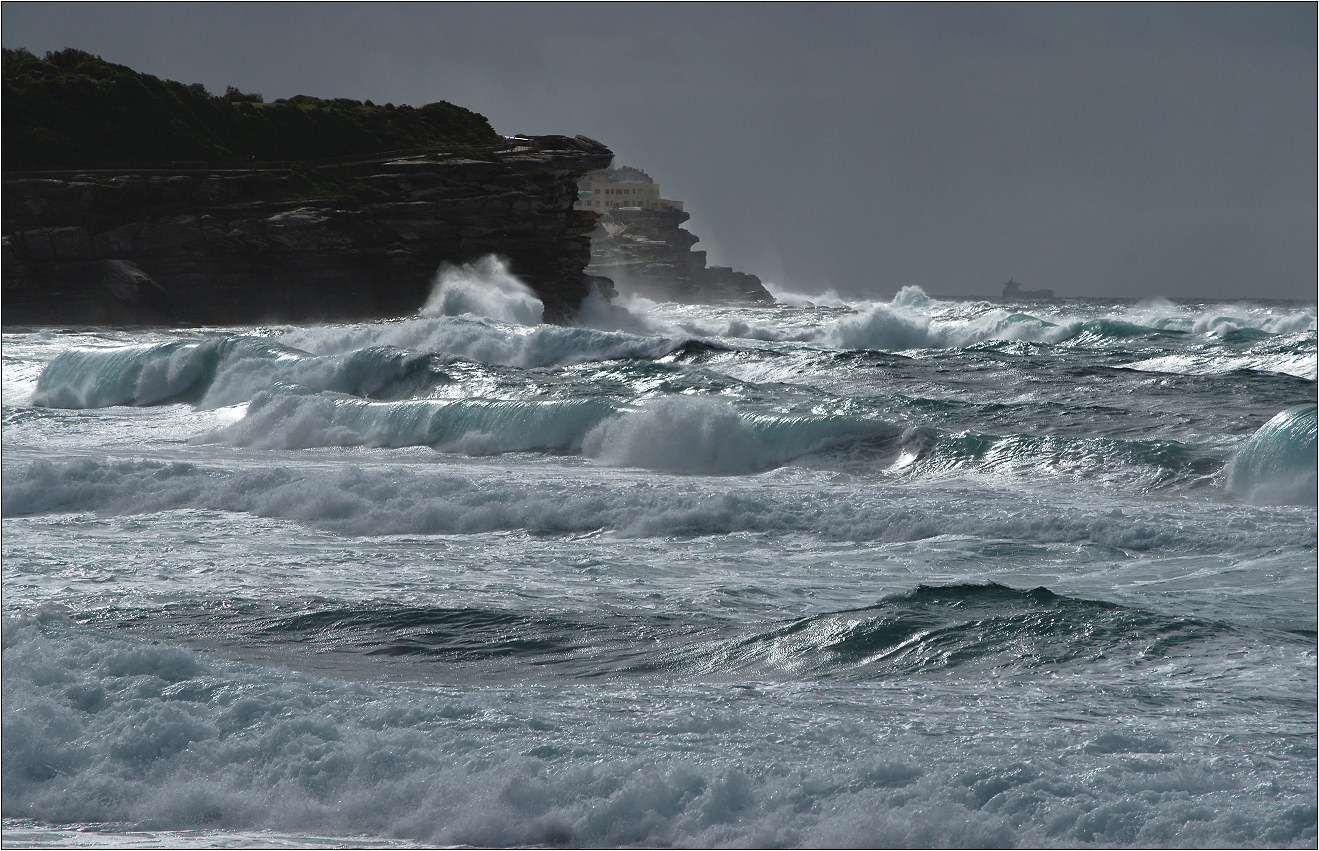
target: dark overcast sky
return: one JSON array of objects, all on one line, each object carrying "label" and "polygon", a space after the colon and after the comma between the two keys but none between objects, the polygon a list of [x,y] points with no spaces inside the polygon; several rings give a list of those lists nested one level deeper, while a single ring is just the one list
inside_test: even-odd
[{"label": "dark overcast sky", "polygon": [[1316,4],[802,4],[451,4],[49,3],[3,2],[2,43],[39,52],[73,46],[146,72],[221,92],[229,84],[273,98],[304,94],[412,104],[448,100],[483,113],[500,133],[583,133],[611,146],[619,163],[643,168],[694,215],[689,224],[714,262],[734,266],[795,290],[886,295],[909,283],[935,294],[994,294],[1008,277],[1070,295],[1315,298],[1316,279]]}]

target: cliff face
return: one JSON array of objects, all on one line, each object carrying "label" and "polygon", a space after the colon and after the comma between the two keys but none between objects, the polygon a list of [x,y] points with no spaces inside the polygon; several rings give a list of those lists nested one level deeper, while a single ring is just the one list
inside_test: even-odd
[{"label": "cliff face", "polygon": [[592,254],[589,272],[612,279],[622,289],[637,292],[648,297],[691,303],[743,302],[772,304],[773,298],[757,276],[728,268],[706,266],[706,252],[691,249],[700,239],[679,226],[690,219],[690,214],[677,209],[624,209],[603,212],[592,237]]},{"label": "cliff face", "polygon": [[545,303],[547,320],[570,317],[593,286],[609,287],[586,273],[596,215],[573,210],[578,177],[610,164],[612,152],[586,137],[522,137],[484,162],[443,154],[369,159],[294,169],[191,169],[5,174],[3,191],[3,324],[234,324],[375,318],[411,314],[424,303],[440,263],[467,263],[487,254],[500,254]]}]

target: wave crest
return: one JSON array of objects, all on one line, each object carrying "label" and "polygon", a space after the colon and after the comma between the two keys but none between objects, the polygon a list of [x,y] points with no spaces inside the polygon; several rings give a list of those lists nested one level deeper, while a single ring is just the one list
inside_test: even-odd
[{"label": "wave crest", "polygon": [[543,305],[539,298],[521,281],[511,273],[506,262],[498,257],[491,255],[469,264],[456,265],[444,263],[437,272],[432,293],[419,313],[426,317],[467,315],[523,325],[539,325],[543,318]]},{"label": "wave crest", "polygon": [[227,347],[222,339],[199,341],[174,341],[156,344],[113,348],[69,349],[56,356],[41,373],[31,400],[32,405],[42,407],[84,409],[123,405],[153,405],[173,400],[191,392],[214,377],[216,366]]},{"label": "wave crest", "polygon": [[1228,490],[1256,504],[1316,505],[1316,434],[1319,428],[1316,404],[1293,407],[1279,413],[1258,429],[1244,444],[1229,464],[1227,483]]},{"label": "wave crest", "polygon": [[383,447],[424,446],[472,455],[485,455],[516,451],[576,451],[588,429],[616,411],[610,403],[595,399],[560,401],[474,400],[449,401],[419,400],[372,402],[343,395],[330,395],[299,387],[279,386],[254,396],[243,419],[200,438],[196,442],[223,442],[263,449],[295,449],[325,446],[360,446]]},{"label": "wave crest", "polygon": [[640,410],[601,422],[583,440],[583,454],[610,465],[640,467],[661,472],[730,475],[760,472],[844,442],[890,439],[900,435],[902,430],[890,423],[838,417],[780,417],[742,416],[728,403],[703,397],[677,396],[655,399]]},{"label": "wave crest", "polygon": [[271,466],[226,470],[176,462],[81,459],[5,465],[0,493],[0,517],[89,512],[107,515],[139,515],[178,509],[219,510],[282,519],[348,535],[461,534],[522,530],[535,534],[571,534],[608,530],[625,537],[808,533],[829,541],[915,541],[944,534],[1047,543],[1088,543],[1134,551],[1225,553],[1264,547],[1315,547],[1314,527],[1287,527],[1242,516],[1240,506],[1197,507],[1194,513],[1171,513],[1165,509],[1096,515],[1089,503],[1044,506],[1025,516],[1016,498],[979,498],[972,506],[947,489],[923,495],[910,488],[880,483],[866,489],[787,489],[745,479],[714,480],[697,489],[662,481],[639,487],[633,478],[529,473],[517,482],[484,476],[478,466],[461,475],[440,467],[417,473],[400,466],[330,469]]}]

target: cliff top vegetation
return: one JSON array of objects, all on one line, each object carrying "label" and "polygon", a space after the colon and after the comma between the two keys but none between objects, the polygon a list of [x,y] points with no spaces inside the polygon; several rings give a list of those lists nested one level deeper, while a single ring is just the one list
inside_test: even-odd
[{"label": "cliff top vegetation", "polygon": [[160,168],[192,163],[213,167],[247,167],[255,162],[301,162],[423,147],[446,148],[472,156],[500,142],[485,116],[443,101],[419,107],[300,96],[266,103],[260,94],[244,93],[231,85],[223,95],[212,95],[201,85],[164,80],[71,48],[37,56],[22,49],[3,49],[3,167],[6,171],[113,168]]}]

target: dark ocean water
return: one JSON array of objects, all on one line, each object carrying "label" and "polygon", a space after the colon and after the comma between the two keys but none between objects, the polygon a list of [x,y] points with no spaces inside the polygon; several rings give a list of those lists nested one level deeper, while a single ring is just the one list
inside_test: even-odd
[{"label": "dark ocean water", "polygon": [[5,845],[1033,846],[1314,846],[1316,842],[1316,329],[1314,304],[935,300],[910,287],[889,302],[737,309],[630,302],[627,311],[592,309],[577,328],[540,325],[535,301],[490,267],[444,281],[446,309],[386,323],[300,327],[17,331],[4,335],[3,530],[4,604],[3,805]]}]

